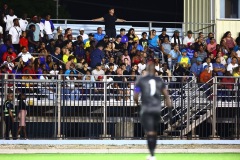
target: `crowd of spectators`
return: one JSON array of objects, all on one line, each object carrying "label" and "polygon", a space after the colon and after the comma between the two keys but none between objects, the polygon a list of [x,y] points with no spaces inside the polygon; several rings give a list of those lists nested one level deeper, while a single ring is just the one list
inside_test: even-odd
[{"label": "crowd of spectators", "polygon": [[[1,73],[15,74],[18,79],[43,79],[56,78],[56,75],[63,74],[63,78],[74,81],[75,79],[93,82],[98,81],[102,81],[103,75],[107,75],[108,82],[113,82],[112,88],[119,88],[118,93],[122,94],[125,92],[124,87],[131,87],[131,82],[135,80],[137,75],[145,74],[146,63],[150,61],[155,62],[156,76],[168,76],[165,81],[172,81],[171,76],[196,76],[199,82],[204,83],[214,76],[240,76],[240,32],[237,38],[231,37],[231,32],[227,31],[222,37],[220,42],[217,42],[212,32],[205,35],[201,32],[196,34],[189,30],[186,36],[180,37],[178,30],[175,30],[173,35],[167,35],[167,29],[163,27],[160,35],[153,29],[148,33],[144,31],[140,37],[135,34],[134,28],[130,28],[127,32],[125,28],[120,28],[120,34],[113,38],[104,34],[104,30],[100,27],[96,28],[96,33],[84,34],[84,28],[79,28],[79,36],[73,37],[71,28],[64,29],[58,25],[57,29],[51,19],[51,15],[45,15],[44,18],[36,15],[27,20],[28,14],[23,14],[21,18],[14,14],[14,10],[10,8],[5,4],[1,11],[0,36],[1,41],[0,50],[0,55]],[[69,99],[80,99],[79,93],[83,92],[88,94],[93,87],[95,88],[93,92],[98,93],[102,92],[101,86],[97,83],[84,84],[80,86],[85,87],[80,91],[73,88],[80,85],[69,82],[62,92],[69,95],[64,98]],[[24,92],[40,92],[50,94],[54,94],[55,90],[49,86],[45,89],[36,91],[30,87],[30,84],[26,83]],[[118,81],[124,82],[128,82],[126,86],[120,83],[113,83]],[[110,91],[115,93],[115,90]],[[48,76],[43,74],[49,74]]]}]

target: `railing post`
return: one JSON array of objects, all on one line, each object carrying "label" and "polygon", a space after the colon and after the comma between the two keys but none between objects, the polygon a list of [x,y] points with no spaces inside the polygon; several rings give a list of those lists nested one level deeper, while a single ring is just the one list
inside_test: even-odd
[{"label": "railing post", "polygon": [[212,137],[213,139],[216,138],[216,113],[217,97],[217,77],[214,77],[213,80],[213,100],[212,115]]},{"label": "railing post", "polygon": [[57,109],[57,120],[58,124],[57,135],[58,138],[61,138],[61,75],[58,75],[58,78],[56,82],[57,82],[57,105],[56,103]]},{"label": "railing post", "polygon": [[104,96],[103,111],[103,135],[105,139],[107,136],[107,111],[106,107],[107,95],[107,86],[106,82],[107,82],[106,76],[104,76],[104,82],[103,80],[104,86]]},{"label": "railing post", "polygon": [[1,107],[2,105],[1,110],[1,125],[0,123],[1,127],[0,125],[1,130],[0,133],[2,140],[4,137],[4,112],[3,114],[4,108],[3,109],[4,103],[4,95],[7,95],[3,92],[5,92],[5,87],[6,89],[5,84],[5,80],[4,82],[5,76],[1,76],[1,83],[2,81],[1,91],[2,95],[1,93]]}]

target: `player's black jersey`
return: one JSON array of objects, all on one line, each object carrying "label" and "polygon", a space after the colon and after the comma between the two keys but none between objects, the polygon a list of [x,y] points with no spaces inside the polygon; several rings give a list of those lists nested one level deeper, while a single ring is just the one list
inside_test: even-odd
[{"label": "player's black jersey", "polygon": [[141,93],[141,95],[142,107],[146,107],[150,109],[151,108],[157,108],[161,107],[161,93],[162,95],[161,91],[166,87],[164,82],[163,81],[160,77],[156,77],[153,75],[147,75],[138,79],[135,85],[135,91]]}]

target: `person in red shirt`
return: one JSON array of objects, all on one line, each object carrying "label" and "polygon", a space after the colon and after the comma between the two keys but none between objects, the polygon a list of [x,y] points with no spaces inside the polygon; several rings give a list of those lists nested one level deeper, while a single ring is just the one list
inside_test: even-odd
[{"label": "person in red shirt", "polygon": [[228,71],[227,71],[224,78],[221,79],[221,82],[219,86],[217,87],[221,90],[219,91],[218,92],[218,98],[222,98],[220,99],[224,101],[227,100],[228,102],[232,100],[230,99],[235,97],[232,96],[234,95],[233,92],[235,82],[235,78],[230,77],[233,75]]},{"label": "person in red shirt", "polygon": [[26,33],[27,32],[23,31],[21,37],[20,38],[19,45],[20,43],[20,48],[24,47],[22,46],[26,47],[26,48],[28,52],[28,39],[26,37]]},{"label": "person in red shirt", "polygon": [[33,66],[33,63],[30,59],[27,63],[27,65],[23,68],[22,73],[25,73],[26,70],[28,70],[28,74],[32,74],[31,75],[33,79],[37,79],[36,73]]},{"label": "person in red shirt", "polygon": [[9,48],[8,46],[7,51],[6,53],[5,51],[2,57],[2,62],[7,61],[7,57],[10,56],[10,58],[11,58],[13,63],[15,63],[15,61],[14,61],[17,57],[16,53],[12,51],[14,50],[10,47]]},{"label": "person in red shirt", "polygon": [[208,65],[206,65],[205,64],[204,69],[200,74],[200,83],[202,83],[204,91],[207,97],[210,95],[210,85],[208,81],[212,78],[212,70],[211,72]]}]

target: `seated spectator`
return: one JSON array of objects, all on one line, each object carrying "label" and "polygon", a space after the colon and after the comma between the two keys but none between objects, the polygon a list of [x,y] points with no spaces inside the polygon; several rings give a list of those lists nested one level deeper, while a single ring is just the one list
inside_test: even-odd
[{"label": "seated spectator", "polygon": [[125,58],[128,59],[128,64],[126,64],[131,66],[131,58],[130,57],[127,49],[126,48],[123,52],[122,59],[122,63],[126,62],[125,61]]},{"label": "seated spectator", "polygon": [[136,53],[132,58],[132,63],[137,64],[138,65],[141,61],[142,60],[141,53],[140,51],[136,51]]},{"label": "seated spectator", "polygon": [[206,57],[207,59],[207,53],[204,49],[202,45],[200,45],[198,51],[197,50],[198,56],[199,57],[204,60]]},{"label": "seated spectator", "polygon": [[113,81],[114,79],[114,85],[113,89],[114,87],[113,93],[116,99],[116,100],[120,100],[124,98],[126,100],[128,100],[129,97],[126,95],[130,94],[130,91],[126,88],[128,87],[127,84],[127,78],[125,77],[123,77],[123,73],[121,68],[118,68],[116,72],[117,76],[114,76]]},{"label": "seated spectator", "polygon": [[190,30],[188,31],[187,32],[187,36],[184,37],[183,42],[184,47],[186,48],[190,47],[194,42],[195,44],[195,41],[193,37],[192,36],[193,32]]},{"label": "seated spectator", "polygon": [[28,61],[22,71],[24,73],[26,73],[26,69],[28,74],[31,74],[32,79],[37,79],[36,73],[34,68],[33,63],[32,61]]},{"label": "seated spectator", "polygon": [[69,49],[65,48],[63,48],[63,62],[66,63],[68,62],[68,58],[71,56],[73,56],[74,58],[73,62],[76,63],[77,63],[77,60],[70,52]]},{"label": "seated spectator", "polygon": [[75,66],[74,59],[75,61],[75,56],[71,55],[68,57],[68,61],[66,63],[66,70],[73,69],[69,67],[72,65],[70,64],[74,64]]},{"label": "seated spectator", "polygon": [[52,59],[52,61],[55,63],[60,63],[58,62],[63,60],[63,56],[62,56],[60,47],[56,47],[55,50],[55,51],[52,55],[51,53]]},{"label": "seated spectator", "polygon": [[22,48],[21,46],[21,51],[18,55],[20,58],[21,56],[24,63],[25,61],[25,63],[29,61],[29,60],[33,61],[34,59],[32,55],[28,52],[26,47],[24,45]]},{"label": "seated spectator", "polygon": [[127,67],[130,67],[130,68],[127,69],[129,70],[127,70],[125,62],[124,64],[123,62],[120,66],[123,72],[123,75],[129,75],[129,71],[130,71],[131,67],[129,66]]},{"label": "seated spectator", "polygon": [[197,62],[193,64],[192,65],[190,71],[191,71],[191,75],[196,76],[194,77],[199,78],[200,73],[203,71],[202,59],[199,57],[198,56]]},{"label": "seated spectator", "polygon": [[179,47],[179,48],[182,47],[182,41],[180,37],[179,38],[179,33],[181,33],[177,30],[175,30],[170,42],[173,49],[177,44]]},{"label": "seated spectator", "polygon": [[145,32],[142,33],[142,37],[139,41],[139,44],[143,46],[142,47],[144,48],[144,51],[147,51],[148,49],[148,44],[147,33]]},{"label": "seated spectator", "polygon": [[111,62],[114,66],[113,72],[114,71],[115,72],[117,70],[118,66],[119,65],[115,64],[115,60],[114,57],[112,57],[109,59],[109,63],[107,63],[104,67],[104,68],[109,69],[109,65]]},{"label": "seated spectator", "polygon": [[159,52],[159,47],[161,43],[161,41],[160,41],[158,36],[156,34],[156,30],[152,29],[150,32],[150,34],[148,38],[148,44],[149,48],[153,50],[155,52]]},{"label": "seated spectator", "polygon": [[87,71],[92,72],[89,70],[88,63],[86,62],[83,63],[83,68],[82,69],[78,69],[78,71],[85,75]]},{"label": "seated spectator", "polygon": [[213,71],[213,63],[212,65],[211,60],[212,59],[208,58],[207,57],[206,62],[203,63],[203,67],[207,65],[208,65],[210,71]]},{"label": "seated spectator", "polygon": [[236,47],[236,42],[234,38],[231,36],[231,32],[230,31],[226,31],[228,32],[225,32],[222,38],[223,41],[224,39],[224,44],[226,48],[230,51],[232,51],[234,47],[235,45]]},{"label": "seated spectator", "polygon": [[211,37],[210,39],[210,43],[207,45],[207,49],[208,53],[213,53],[214,55],[215,58],[216,56],[216,44],[217,46],[216,41],[214,38],[215,37]]},{"label": "seated spectator", "polygon": [[97,42],[103,39],[105,35],[105,34],[102,33],[102,27],[98,27],[97,29],[97,33],[94,33],[94,38],[95,38]]},{"label": "seated spectator", "polygon": [[65,76],[69,76],[70,72],[73,71],[75,75],[76,73],[77,75],[76,67],[75,69],[75,64],[73,63],[71,63],[69,69],[68,68],[65,72]]},{"label": "seated spectator", "polygon": [[233,73],[233,69],[237,67],[238,67],[237,60],[237,58],[235,57],[233,57],[231,63],[230,62],[227,66],[227,71],[228,71],[232,74]]},{"label": "seated spectator", "polygon": [[233,76],[236,77],[240,77],[240,66],[236,67],[233,69]]},{"label": "seated spectator", "polygon": [[98,77],[99,76],[103,76],[105,74],[101,67],[101,63],[97,63],[96,66],[96,68],[92,70],[92,74],[95,78],[96,81]]},{"label": "seated spectator", "polygon": [[0,62],[3,62],[2,59],[3,54],[6,52],[7,52],[9,47],[13,49],[11,50],[14,50],[14,48],[10,39],[5,39],[4,42],[4,44],[1,44],[0,47]]},{"label": "seated spectator", "polygon": [[167,62],[168,54],[170,53],[171,49],[171,45],[168,38],[169,37],[165,37],[163,43],[161,45],[163,48],[163,52],[162,50],[164,57],[164,62]]},{"label": "seated spectator", "polygon": [[160,71],[160,69],[162,66],[163,65],[159,63],[159,59],[157,57],[155,60],[154,58],[155,69],[156,71]]},{"label": "seated spectator", "polygon": [[113,63],[109,63],[108,66],[108,67],[105,73],[107,74],[105,75],[115,75],[116,74],[114,70],[114,64]]},{"label": "seated spectator", "polygon": [[48,44],[46,45],[46,49],[48,53],[48,56],[50,54],[54,54],[55,50],[55,40],[54,39],[50,39]]},{"label": "seated spectator", "polygon": [[173,68],[173,67],[177,62],[178,58],[181,53],[179,50],[179,46],[176,44],[175,43],[174,49],[170,51],[170,52],[168,56],[168,65],[171,71]]},{"label": "seated spectator", "polygon": [[178,62],[179,64],[180,65],[185,68],[188,69],[191,65],[190,59],[187,55],[187,52],[184,48],[182,51],[182,56],[181,54],[178,58],[177,64]]},{"label": "seated spectator", "polygon": [[212,77],[212,71],[211,71],[209,66],[207,65],[205,65],[203,70],[200,74],[199,78],[199,82],[202,83],[201,86],[203,85],[203,90],[205,93],[207,98],[208,97],[210,96],[210,87],[209,83],[207,83]]},{"label": "seated spectator", "polygon": [[58,64],[53,64],[53,66],[49,73],[51,73],[49,74],[53,76],[51,76],[52,78],[53,79],[57,79],[57,77],[59,73],[59,68]]},{"label": "seated spectator", "polygon": [[170,82],[171,80],[172,74],[168,67],[167,63],[163,63],[162,66],[159,71],[161,77],[163,77],[163,80],[166,82]]},{"label": "seated spectator", "polygon": [[[230,54],[230,55],[227,60],[227,64],[230,64],[232,60],[234,57],[237,58],[237,61],[238,61],[238,60],[236,52],[232,50]],[[237,63],[238,63],[238,62],[237,62]]]},{"label": "seated spectator", "polygon": [[[131,65],[129,65],[129,61],[127,57],[126,59],[125,57],[124,62],[126,69],[126,71],[129,73],[131,69]],[[126,72],[123,71],[124,76]]]},{"label": "seated spectator", "polygon": [[234,90],[235,78],[230,77],[233,75],[228,71],[227,71],[225,75],[226,76],[222,78],[218,86],[219,89],[217,93],[218,97],[218,100],[226,101],[230,102],[232,99],[234,95],[233,88]]},{"label": "seated spectator", "polygon": [[215,36],[212,34],[214,33],[209,32],[208,34],[208,38],[206,40],[207,46],[210,42],[210,38]]},{"label": "seated spectator", "polygon": [[2,58],[2,62],[6,61],[8,56],[10,56],[13,63],[15,63],[15,58],[16,60],[17,56],[15,52],[12,51],[14,50],[10,47],[8,47],[7,50],[7,52],[4,52]]},{"label": "seated spectator", "polygon": [[217,57],[216,59],[216,63],[213,63],[213,75],[219,76],[223,76],[226,70],[225,66],[222,64],[221,63],[220,57]]},{"label": "seated spectator", "polygon": [[82,100],[87,100],[85,99],[89,98],[91,93],[94,93],[93,87],[94,89],[96,85],[95,83],[95,79],[93,75],[92,76],[90,71],[86,71],[86,73],[83,78],[82,80],[83,80],[82,88],[83,94]]},{"label": "seated spectator", "polygon": [[197,62],[198,54],[198,52],[195,52],[192,59],[191,60],[191,66],[192,64]]},{"label": "seated spectator", "polygon": [[202,46],[204,51],[206,50],[207,46],[205,42],[203,37],[198,37],[197,41],[194,43],[195,48],[195,52],[198,52],[200,47],[201,46]]},{"label": "seated spectator", "polygon": [[[39,89],[39,93],[44,94],[48,97],[48,99],[54,100],[56,98],[55,91],[51,83],[45,82],[47,83],[41,82],[38,84]],[[43,70],[43,72],[39,79],[42,80],[48,80],[48,78],[47,74],[49,74],[47,70]]]},{"label": "seated spectator", "polygon": [[46,62],[49,67],[50,70],[53,66],[54,62],[53,63],[51,55],[47,55],[46,60]]},{"label": "seated spectator", "polygon": [[185,48],[187,52],[187,55],[191,60],[195,52],[195,48],[194,44],[190,45],[189,47]]},{"label": "seated spectator", "polygon": [[137,74],[135,75],[140,75],[140,73],[138,71],[138,65],[137,64],[133,64],[131,70],[130,69],[129,73],[135,72]]},{"label": "seated spectator", "polygon": [[140,63],[138,65],[138,73],[142,73],[142,71],[146,69],[146,59],[144,58],[142,58]]},{"label": "seated spectator", "polygon": [[39,53],[43,53],[44,56],[47,56],[48,54],[48,52],[46,48],[46,44],[43,42],[41,42],[39,47],[37,49],[38,54]]},{"label": "seated spectator", "polygon": [[8,69],[10,72],[11,73],[12,73],[12,69],[13,69],[15,65],[12,61],[11,56],[7,56],[7,60],[3,62],[3,65],[6,65]]},{"label": "seated spectator", "polygon": [[226,60],[223,56],[222,52],[220,50],[219,52],[218,50],[217,55],[215,59],[220,58],[220,63],[224,65],[225,66],[227,66],[227,64]]}]

